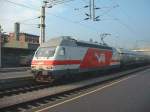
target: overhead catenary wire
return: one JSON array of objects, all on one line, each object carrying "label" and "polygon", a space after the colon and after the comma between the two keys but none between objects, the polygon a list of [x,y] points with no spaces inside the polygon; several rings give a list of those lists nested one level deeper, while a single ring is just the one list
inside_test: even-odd
[{"label": "overhead catenary wire", "polygon": [[[17,21],[19,22],[25,22],[32,21],[40,18],[37,17],[33,17],[31,18],[20,20]],[[3,18],[5,19],[0,18],[0,21],[6,21],[13,22],[17,20],[15,19]]]},{"label": "overhead catenary wire", "polygon": [[74,0],[62,0],[58,1],[60,0],[53,2],[53,0],[47,0],[50,1],[50,4],[55,5],[57,5],[67,3],[72,1],[76,1]]},{"label": "overhead catenary wire", "polygon": [[81,0],[85,3],[88,3],[88,1],[86,0]]},{"label": "overhead catenary wire", "polygon": [[33,25],[37,26],[39,24],[35,24],[25,23],[19,23],[25,25],[30,25],[35,26]]},{"label": "overhead catenary wire", "polygon": [[[78,22],[70,19],[68,18],[64,18],[66,17],[60,16],[49,12],[45,13],[49,15],[57,18],[63,20],[67,22],[74,23],[72,24],[78,25],[85,28],[86,29],[90,30],[94,32],[94,34],[97,33],[95,34],[99,34],[99,30],[97,28],[93,27],[89,26],[91,25],[86,25],[83,23],[81,22],[83,21]],[[38,10],[40,9],[32,7],[22,4],[13,2],[9,0],[6,0],[6,2],[10,1],[8,2],[11,3],[11,4],[26,8],[36,11],[40,11]],[[37,17],[35,18],[33,18],[29,19],[31,18],[24,20],[23,21],[22,19],[21,24],[35,26],[38,24],[28,24],[25,22],[33,20],[39,18]],[[125,26],[126,28],[131,29],[129,28],[128,28],[129,27],[121,22],[123,21],[119,21],[120,23],[121,24]],[[61,4],[66,2],[58,2],[57,4],[59,4],[57,5]],[[108,8],[108,9],[109,11],[108,12],[110,11],[114,8],[109,8],[111,9]],[[103,15],[107,13],[107,12],[103,12],[105,13],[101,15]],[[107,19],[101,19],[101,21],[105,20]],[[72,0],[65,0],[68,1],[74,1]],[[115,19],[113,19],[117,21],[119,20]]]},{"label": "overhead catenary wire", "polygon": [[32,21],[40,18],[38,17],[34,17],[26,19],[19,21],[19,22],[23,22]]},{"label": "overhead catenary wire", "polygon": [[[121,11],[121,13],[127,17],[128,21],[129,21],[134,25],[129,24],[131,25],[129,25],[125,23],[120,19],[118,19],[116,20],[130,31],[130,32],[138,37],[140,35],[141,35],[140,33],[135,30],[132,26],[136,26],[133,21],[132,19],[125,11],[122,7],[119,7],[119,11]],[[118,4],[116,0],[111,0],[109,0],[114,2],[112,3]],[[142,35],[142,36],[143,36],[144,35]]]},{"label": "overhead catenary wire", "polygon": [[[39,9],[32,8],[23,4],[16,3],[9,0],[5,0],[5,1],[10,3],[21,7],[28,8],[35,11],[39,11]],[[65,20],[65,21],[74,23],[76,22],[69,19],[65,18],[61,16],[59,16],[55,14],[48,12],[46,13],[49,14],[51,16],[57,17],[59,19]],[[68,1],[73,1],[71,0],[70,0]]]},{"label": "overhead catenary wire", "polygon": [[8,2],[15,5],[26,8],[37,11],[38,9],[31,7],[23,4],[17,3],[9,0],[5,0],[3,1]]},{"label": "overhead catenary wire", "polygon": [[[49,12],[46,13],[49,14],[51,16],[57,17],[57,18],[65,21],[70,22],[77,25],[77,24],[87,29],[89,29],[97,33],[99,31],[94,28],[92,28],[87,25],[83,24],[80,22],[74,21],[64,17],[56,15],[57,14],[53,14]],[[26,5],[14,2],[13,2],[9,0],[5,0],[5,1],[18,6],[30,9],[35,11],[39,11],[40,10],[32,7],[30,7]],[[23,23],[26,21],[28,21],[33,20],[39,18],[37,17],[34,18],[23,20],[20,22]],[[64,1],[70,2],[71,1],[75,1],[73,0],[66,0]],[[62,1],[63,0],[61,0],[61,3],[65,3],[63,2]],[[60,4],[60,0],[59,2],[56,3]],[[30,25],[34,25],[32,24],[27,24]],[[102,22],[102,19],[101,20]]]},{"label": "overhead catenary wire", "polygon": [[[89,29],[97,33],[97,31],[95,31],[95,29],[90,28],[92,27],[87,27],[87,26],[75,21],[69,19],[61,16],[59,16],[55,14],[49,12],[45,13],[51,15],[49,16],[57,17],[59,19],[72,23],[76,25],[79,25],[87,29]],[[24,5],[25,4],[16,3],[9,0],[6,0],[4,1],[12,4],[15,5],[26,8],[36,11],[39,11],[39,9],[38,9]],[[67,0],[70,1],[75,1],[73,0]]]}]

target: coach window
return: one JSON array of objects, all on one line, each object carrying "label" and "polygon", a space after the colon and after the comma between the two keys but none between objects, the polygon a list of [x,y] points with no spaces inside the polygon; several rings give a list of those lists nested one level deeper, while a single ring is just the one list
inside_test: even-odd
[{"label": "coach window", "polygon": [[61,48],[59,52],[60,57],[61,56],[65,55],[65,48]]}]

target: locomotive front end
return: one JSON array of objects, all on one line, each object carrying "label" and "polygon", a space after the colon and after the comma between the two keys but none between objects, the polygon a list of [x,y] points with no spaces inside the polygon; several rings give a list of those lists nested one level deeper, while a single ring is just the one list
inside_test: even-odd
[{"label": "locomotive front end", "polygon": [[54,70],[55,53],[56,47],[39,47],[35,53],[35,54],[32,61],[31,68],[32,72],[34,75],[35,80],[38,82],[52,82],[54,80],[53,76],[53,72],[55,69]]}]

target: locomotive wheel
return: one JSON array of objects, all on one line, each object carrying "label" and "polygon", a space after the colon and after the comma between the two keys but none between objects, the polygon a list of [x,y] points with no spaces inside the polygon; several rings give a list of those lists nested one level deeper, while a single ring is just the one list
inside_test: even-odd
[{"label": "locomotive wheel", "polygon": [[[36,82],[41,83],[39,82],[44,83],[52,83],[56,80],[51,78],[52,77],[43,78],[45,77],[36,76],[35,79]],[[47,79],[47,80],[46,81],[46,79]]]}]

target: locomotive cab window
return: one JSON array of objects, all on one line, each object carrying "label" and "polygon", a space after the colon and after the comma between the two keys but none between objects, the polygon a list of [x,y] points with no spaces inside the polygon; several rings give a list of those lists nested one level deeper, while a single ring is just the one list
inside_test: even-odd
[{"label": "locomotive cab window", "polygon": [[65,48],[61,48],[59,51],[59,55],[62,56],[66,55],[65,54]]},{"label": "locomotive cab window", "polygon": [[37,51],[35,55],[35,57],[48,57],[46,58],[50,57],[53,57],[55,52],[55,47],[40,47]]}]

